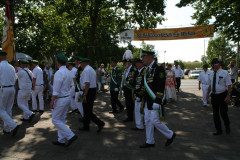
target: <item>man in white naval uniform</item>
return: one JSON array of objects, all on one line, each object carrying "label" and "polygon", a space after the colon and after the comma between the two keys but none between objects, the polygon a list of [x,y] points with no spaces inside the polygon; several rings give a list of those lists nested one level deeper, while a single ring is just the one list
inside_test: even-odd
[{"label": "man in white naval uniform", "polygon": [[70,104],[72,111],[72,113],[80,113],[77,108],[75,100],[75,92],[76,78],[76,74],[77,70],[75,66],[75,63],[71,61],[68,61],[68,65],[69,65],[68,69],[69,69],[72,75],[73,81],[73,83],[71,85],[70,95],[71,99],[71,106]]},{"label": "man in white naval uniform", "polygon": [[166,75],[163,66],[158,66],[156,60],[155,62],[154,57],[155,53],[150,51],[142,51],[142,58],[144,65],[148,66],[145,73],[144,78],[145,95],[144,96],[144,114],[146,129],[146,140],[145,144],[141,145],[140,148],[146,148],[153,147],[155,146],[154,133],[154,127],[166,137],[167,139],[165,146],[169,146],[173,141],[176,135],[173,131],[169,129],[165,123],[161,120],[160,120],[163,116],[164,114],[163,109],[163,100],[162,100],[164,96],[165,84]]},{"label": "man in white naval uniform", "polygon": [[16,132],[17,133],[19,126],[12,118],[12,109],[14,101],[15,94],[15,90],[14,86],[16,81],[16,75],[14,67],[9,64],[6,59],[7,52],[0,52],[0,117],[3,121],[4,122],[3,131],[4,134],[8,134],[11,132],[12,132],[12,136],[15,136]]},{"label": "man in white naval uniform", "polygon": [[64,54],[60,53],[58,53],[56,57],[57,59],[57,67],[60,69],[55,73],[54,78],[53,89],[53,93],[51,102],[50,107],[52,110],[52,122],[57,129],[58,131],[58,139],[59,140],[51,142],[55,145],[58,145],[67,147],[73,143],[77,138],[77,137],[66,125],[66,116],[71,102],[70,97],[70,88],[73,80],[70,72],[66,67],[65,65],[68,60],[68,59]]},{"label": "man in white naval uniform", "polygon": [[21,69],[22,70],[19,70],[17,74],[18,80],[19,89],[17,97],[17,102],[18,106],[23,112],[23,118],[20,120],[25,121],[31,122],[32,118],[33,118],[34,114],[33,112],[29,110],[28,102],[30,95],[31,97],[32,89],[32,81],[33,77],[32,73],[28,68],[28,64],[30,63],[26,60],[21,60],[19,61]]},{"label": "man in white naval uniform", "polygon": [[53,79],[53,70],[48,62],[47,64],[46,62],[46,65],[44,69],[45,73],[46,73],[48,78],[47,77],[48,81],[48,85],[47,83],[48,87],[47,98],[49,101],[50,97],[51,95],[52,97],[52,85],[53,81],[52,83]]},{"label": "man in white naval uniform", "polygon": [[[203,66],[203,70],[204,71],[200,72],[199,78],[198,76],[199,86],[199,90],[203,89],[202,90],[203,94],[203,106],[206,107],[207,107],[207,98],[206,100],[209,85],[210,83],[210,72],[208,70],[208,65],[206,64],[204,65]],[[200,83],[201,85],[202,83],[202,89],[201,87]]]},{"label": "man in white naval uniform", "polygon": [[39,104],[39,112],[44,112],[44,108],[43,91],[44,87],[43,86],[43,73],[42,69],[38,66],[38,61],[36,60],[32,60],[32,63],[31,61],[33,68],[34,66],[33,73],[33,80],[32,85],[33,83],[32,90],[33,90],[32,95],[32,108],[35,113],[37,110],[37,103],[36,96],[38,96]]}]

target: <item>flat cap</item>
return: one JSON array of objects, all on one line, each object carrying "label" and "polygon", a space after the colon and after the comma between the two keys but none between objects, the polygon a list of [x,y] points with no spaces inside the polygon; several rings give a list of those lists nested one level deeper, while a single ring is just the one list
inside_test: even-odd
[{"label": "flat cap", "polygon": [[142,54],[141,57],[145,56],[150,55],[154,56],[155,54],[155,52],[153,51],[142,50]]},{"label": "flat cap", "polygon": [[65,63],[69,60],[68,59],[63,53],[59,53],[56,55],[57,61],[59,61],[61,63]]},{"label": "flat cap", "polygon": [[5,52],[0,51],[0,56],[6,56],[8,54]]}]

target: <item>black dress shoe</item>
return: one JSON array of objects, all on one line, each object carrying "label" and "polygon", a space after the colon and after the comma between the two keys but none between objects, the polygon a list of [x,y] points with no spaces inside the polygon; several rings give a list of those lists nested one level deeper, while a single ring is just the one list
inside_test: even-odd
[{"label": "black dress shoe", "polygon": [[81,131],[90,131],[90,129],[85,127],[81,128],[78,129]]},{"label": "black dress shoe", "polygon": [[100,133],[104,126],[105,126],[105,122],[103,125],[98,125],[98,128],[97,133]]},{"label": "black dress shoe", "polygon": [[52,141],[52,144],[55,145],[61,146],[65,146],[65,143],[62,143],[58,141]]},{"label": "black dress shoe", "polygon": [[29,119],[21,118],[23,119],[19,119],[24,122],[29,122]]},{"label": "black dress shoe", "polygon": [[39,111],[35,110],[32,110],[32,112],[36,112],[35,113]]},{"label": "black dress shoe", "polygon": [[221,135],[222,133],[222,131],[217,131],[212,134],[216,136],[218,135]]},{"label": "black dress shoe", "polygon": [[132,130],[137,131],[143,131],[145,129],[141,129],[136,127],[134,128],[132,128]]},{"label": "black dress shoe", "polygon": [[226,134],[230,134],[231,130],[229,126],[227,126],[226,129]]},{"label": "black dress shoe", "polygon": [[73,109],[75,110],[72,110],[71,114],[76,113],[80,113],[78,109]]},{"label": "black dress shoe", "polygon": [[3,134],[10,134],[12,132],[8,132],[4,130],[3,130]]},{"label": "black dress shoe", "polygon": [[150,144],[146,143],[144,144],[139,146],[139,148],[148,148],[155,147],[155,144]]},{"label": "black dress shoe", "polygon": [[132,122],[134,120],[132,119],[128,118],[124,120],[122,121],[124,122]]},{"label": "black dress shoe", "polygon": [[35,113],[31,113],[33,114],[29,117],[28,121],[29,121],[30,123],[35,115]]},{"label": "black dress shoe", "polygon": [[173,141],[176,136],[176,133],[173,133],[172,137],[169,139],[168,138],[165,144],[166,147],[170,145],[170,143],[171,145]]},{"label": "black dress shoe", "polygon": [[65,143],[65,147],[67,147],[71,145],[78,137],[75,135]]},{"label": "black dress shoe", "polygon": [[119,113],[123,112],[124,110],[124,108],[120,108],[118,112]]},{"label": "black dress shoe", "polygon": [[111,111],[108,113],[114,114],[115,113],[119,113],[116,111]]},{"label": "black dress shoe", "polygon": [[20,126],[18,124],[12,131],[12,136],[15,136]]}]

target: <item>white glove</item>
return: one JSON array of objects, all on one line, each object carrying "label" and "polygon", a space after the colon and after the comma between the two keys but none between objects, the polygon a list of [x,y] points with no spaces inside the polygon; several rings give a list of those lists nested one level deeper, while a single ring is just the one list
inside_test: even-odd
[{"label": "white glove", "polygon": [[117,92],[120,90],[117,88],[115,88],[114,91]]},{"label": "white glove", "polygon": [[153,107],[152,105],[153,110],[158,110],[160,106],[160,105],[156,103],[153,103]]},{"label": "white glove", "polygon": [[135,100],[138,102],[142,101],[141,100],[140,98],[136,96]]}]

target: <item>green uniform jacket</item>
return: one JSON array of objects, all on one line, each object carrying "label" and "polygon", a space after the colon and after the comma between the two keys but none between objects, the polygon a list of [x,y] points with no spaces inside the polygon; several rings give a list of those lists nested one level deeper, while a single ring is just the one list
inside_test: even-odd
[{"label": "green uniform jacket", "polygon": [[111,70],[110,81],[111,79],[110,84],[110,89],[112,92],[115,88],[119,88],[121,83],[122,78],[122,74],[121,70],[117,67],[116,68]]}]

